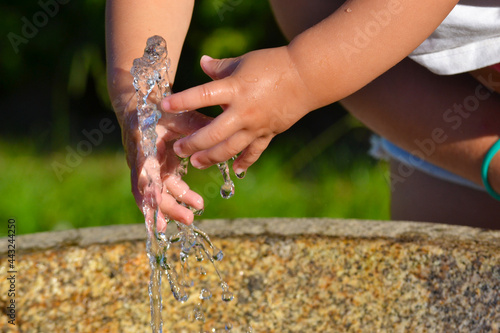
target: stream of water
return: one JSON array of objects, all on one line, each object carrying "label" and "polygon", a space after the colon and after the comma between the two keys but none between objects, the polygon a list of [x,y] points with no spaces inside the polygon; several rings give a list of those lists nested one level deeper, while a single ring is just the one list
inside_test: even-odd
[{"label": "stream of water", "polygon": [[[190,268],[189,258],[194,257],[194,263],[208,259],[213,266],[220,281],[221,297],[223,301],[228,302],[233,299],[233,295],[217,267],[215,262],[223,259],[223,252],[212,243],[208,235],[194,225],[188,226],[173,220],[168,220],[167,228],[176,228],[177,232],[169,236],[162,232],[158,232],[157,223],[162,214],[159,212],[157,199],[162,192],[162,184],[156,144],[157,139],[156,126],[161,116],[156,104],[148,99],[152,91],[156,93],[154,101],[158,102],[163,98],[171,94],[168,72],[169,62],[166,43],[161,36],[153,36],[147,40],[147,44],[142,57],[134,60],[131,72],[134,78],[133,84],[136,92],[139,130],[141,134],[141,143],[145,158],[144,167],[148,181],[144,193],[142,208],[148,235],[147,244],[147,252],[151,269],[149,288],[151,311],[151,327],[153,333],[162,332],[163,325],[162,316],[162,298],[161,291],[162,275],[166,276],[175,299],[184,303],[189,297],[188,289],[195,285],[188,277]],[[228,163],[224,162],[217,165],[223,176],[224,183],[221,187],[221,197],[230,198],[234,193],[234,183],[230,180]],[[187,171],[187,158],[180,161],[176,171],[176,176],[182,177]],[[201,301],[211,299],[213,294],[208,288],[202,288],[198,296]],[[194,310],[194,319],[204,322],[205,318],[201,303]],[[233,324],[225,323],[225,332],[231,331]],[[203,212],[189,207],[197,216]],[[201,265],[199,269],[201,275],[207,274]],[[180,263],[180,269],[176,267],[176,262]]]}]

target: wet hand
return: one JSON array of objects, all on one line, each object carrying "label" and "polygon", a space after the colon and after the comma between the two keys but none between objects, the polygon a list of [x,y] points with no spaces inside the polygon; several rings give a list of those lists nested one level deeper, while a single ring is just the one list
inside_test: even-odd
[{"label": "wet hand", "polygon": [[[173,150],[173,144],[181,136],[188,135],[209,123],[212,119],[197,112],[176,115],[164,114],[155,129],[158,135],[157,143],[157,159],[159,164],[162,192],[154,194],[160,210],[157,226],[158,231],[164,231],[166,227],[166,219],[172,219],[187,224],[191,224],[194,218],[193,212],[188,207],[198,210],[203,209],[203,197],[191,190],[176,172],[180,165],[180,160]],[[141,210],[144,196],[148,194],[146,190],[149,181],[145,169],[145,160],[141,145],[141,139],[137,124],[137,113],[131,110],[121,122],[124,146],[127,154],[127,161],[131,170],[132,191],[138,206]]]},{"label": "wet hand", "polygon": [[208,125],[188,136],[177,141],[172,148],[181,157],[191,156],[191,165],[201,169],[229,159],[238,153],[242,152],[232,165],[236,174],[243,172],[258,159],[274,136],[286,130],[312,109],[311,97],[304,85],[288,53],[287,47],[276,48],[254,51],[237,58],[217,60],[204,55],[201,60],[201,67],[214,81],[172,95],[162,100],[162,107],[165,112],[174,113],[216,105],[220,105],[224,111]]}]

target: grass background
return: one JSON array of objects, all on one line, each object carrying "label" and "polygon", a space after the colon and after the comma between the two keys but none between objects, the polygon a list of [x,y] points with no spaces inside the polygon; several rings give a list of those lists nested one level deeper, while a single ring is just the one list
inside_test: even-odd
[{"label": "grass background", "polygon": [[[216,166],[202,171],[190,167],[186,180],[190,186],[205,198],[205,213],[199,218],[278,217],[323,217],[389,219],[389,191],[386,181],[387,166],[364,155],[354,156],[345,144],[337,144],[316,155],[302,142],[287,140],[288,144],[272,145],[242,180],[232,177],[236,185],[236,195],[228,200],[222,199],[218,192],[223,180]],[[143,219],[130,191],[129,172],[122,149],[107,149],[96,150],[82,158],[82,162],[69,173],[63,174],[62,181],[58,179],[52,167],[54,161],[64,163],[66,152],[36,153],[34,144],[28,142],[22,143],[0,142],[0,168],[3,178],[0,184],[0,212],[8,218],[15,218],[17,222],[17,233],[22,234],[34,232],[116,224],[141,223]],[[0,235],[5,236],[7,228],[0,228]]]}]

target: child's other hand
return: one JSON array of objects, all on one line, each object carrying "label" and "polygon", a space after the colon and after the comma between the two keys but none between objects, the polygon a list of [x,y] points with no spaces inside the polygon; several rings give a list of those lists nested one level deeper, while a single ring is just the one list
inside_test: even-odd
[{"label": "child's other hand", "polygon": [[[183,135],[188,135],[209,123],[212,119],[197,112],[176,115],[164,114],[158,124],[156,130],[158,135],[157,144],[157,158],[160,165],[160,175],[163,187],[162,193],[156,193],[157,199],[161,213],[157,223],[157,231],[164,231],[166,227],[165,218],[172,219],[189,225],[194,219],[193,212],[183,205],[191,206],[197,210],[204,208],[203,199],[200,195],[189,189],[188,185],[175,172],[180,163],[179,157],[174,152],[172,147],[174,142]],[[127,160],[131,170],[132,191],[137,204],[141,210],[148,179],[144,167],[145,160],[141,145],[140,133],[137,126],[137,117],[136,112],[130,112],[128,119],[122,122],[123,140],[127,156]]]},{"label": "child's other hand", "polygon": [[237,58],[216,60],[204,55],[201,60],[201,67],[214,81],[172,95],[162,100],[162,108],[167,112],[173,113],[216,105],[220,105],[224,111],[207,126],[188,136],[177,141],[174,145],[175,152],[182,157],[191,156],[191,162],[194,167],[203,168],[229,159],[238,153],[243,152],[234,162],[233,169],[238,174],[244,171],[257,160],[274,136],[286,130],[312,109],[314,109],[312,96],[305,87],[289,55],[287,47],[254,51]]}]

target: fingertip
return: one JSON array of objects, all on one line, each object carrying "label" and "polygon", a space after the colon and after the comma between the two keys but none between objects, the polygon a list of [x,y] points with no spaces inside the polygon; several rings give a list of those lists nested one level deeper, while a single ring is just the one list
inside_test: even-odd
[{"label": "fingertip", "polygon": [[188,194],[186,196],[184,202],[191,208],[189,208],[196,216],[196,212],[204,209],[204,201],[202,197],[197,193],[191,190],[190,190]]},{"label": "fingertip", "polygon": [[166,112],[171,111],[170,101],[169,101],[168,97],[166,98],[164,98],[161,103],[162,110]]},{"label": "fingertip", "polygon": [[181,143],[180,140],[177,140],[173,145],[173,147],[174,153],[178,156],[182,158],[185,158],[189,156],[183,153],[181,145],[182,145],[182,141]]},{"label": "fingertip", "polygon": [[198,200],[195,201],[195,205],[193,205],[194,208],[198,210],[204,209],[204,201],[203,197],[199,196]]},{"label": "fingertip", "polygon": [[177,202],[174,198],[167,194],[164,194],[162,202],[160,206],[159,206],[161,210],[165,217],[169,217],[167,218],[173,220],[180,222],[184,224],[189,225],[193,222],[194,218],[194,214],[190,209],[180,205]]},{"label": "fingertip", "polygon": [[255,141],[250,145],[242,151],[242,152],[233,163],[233,168],[234,172],[238,175],[238,174],[243,177],[250,166],[251,166],[258,160],[262,153],[267,147],[270,141],[270,138],[265,138],[263,139],[259,139]]},{"label": "fingertip", "polygon": [[188,215],[187,213],[186,215],[180,222],[187,225],[191,225],[193,223],[194,219],[194,215],[190,210]]},{"label": "fingertip", "polygon": [[251,165],[252,164],[248,165],[246,163],[242,163],[241,156],[244,154],[240,154],[233,163],[233,171],[238,179],[243,179],[245,176],[248,169]]},{"label": "fingertip", "polygon": [[190,108],[185,103],[185,99],[189,99],[190,94],[188,90],[180,92],[170,95],[164,98],[161,102],[161,109],[165,112],[176,114],[180,114],[190,111],[188,110],[193,110],[197,107]]},{"label": "fingertip", "polygon": [[203,169],[205,169],[203,165],[196,159],[195,158],[191,158],[190,160],[191,164],[194,168],[202,170]]},{"label": "fingertip", "polygon": [[186,225],[190,225],[193,223],[194,219],[194,214],[188,209],[184,207],[183,207],[186,211],[182,214],[177,214],[176,217],[172,217],[171,219],[177,221]]},{"label": "fingertip", "polygon": [[[244,159],[245,157],[245,150],[234,160],[233,165],[233,169],[234,173],[238,176],[238,178],[243,178],[246,173],[248,169],[252,164],[250,161]],[[240,177],[237,175],[242,175],[242,177]]]},{"label": "fingertip", "polygon": [[213,58],[207,55],[203,55],[200,60],[200,62],[203,66],[203,63],[208,62],[214,60]]},{"label": "fingertip", "polygon": [[213,80],[217,79],[216,73],[213,70],[213,66],[211,62],[214,60],[213,58],[207,55],[203,55],[200,60],[200,66],[204,73],[211,77]]},{"label": "fingertip", "polygon": [[245,177],[247,170],[247,169],[240,168],[237,168],[233,169],[233,170],[235,174],[238,179],[243,179]]}]

